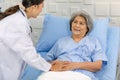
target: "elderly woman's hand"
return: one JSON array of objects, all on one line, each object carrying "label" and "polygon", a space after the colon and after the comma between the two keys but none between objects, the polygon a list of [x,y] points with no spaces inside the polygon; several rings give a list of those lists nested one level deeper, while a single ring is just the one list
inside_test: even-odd
[{"label": "elderly woman's hand", "polygon": [[70,71],[75,69],[79,69],[79,65],[80,67],[79,63],[81,62],[69,62],[69,63],[64,65],[62,68],[63,71]]},{"label": "elderly woman's hand", "polygon": [[52,62],[51,61],[52,66],[50,70],[53,71],[64,71],[65,70],[64,67],[70,63],[68,61],[64,61],[56,60]]}]

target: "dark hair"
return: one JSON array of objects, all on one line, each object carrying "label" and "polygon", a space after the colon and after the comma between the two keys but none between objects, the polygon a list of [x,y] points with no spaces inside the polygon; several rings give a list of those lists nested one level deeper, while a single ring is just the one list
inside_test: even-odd
[{"label": "dark hair", "polygon": [[1,12],[0,15],[0,20],[14,13],[18,11],[19,7],[18,5],[11,7],[5,10],[5,12]]},{"label": "dark hair", "polygon": [[[18,5],[11,7],[5,10],[5,12],[0,12],[0,20],[1,20],[6,17],[12,14],[13,14],[19,10],[19,5]],[[37,5],[41,4],[44,0],[22,0],[22,3],[25,8],[27,8],[33,5]]]},{"label": "dark hair", "polygon": [[91,33],[91,31],[93,28],[93,21],[89,14],[85,11],[83,10],[81,10],[81,11],[73,13],[70,20],[70,29],[71,31],[72,23],[77,16],[80,16],[84,18],[85,19],[88,31],[86,33],[87,35],[90,31]]}]

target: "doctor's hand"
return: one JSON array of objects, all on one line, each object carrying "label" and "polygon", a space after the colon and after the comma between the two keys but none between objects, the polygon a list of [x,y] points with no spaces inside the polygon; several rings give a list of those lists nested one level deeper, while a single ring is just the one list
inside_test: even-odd
[{"label": "doctor's hand", "polygon": [[65,70],[64,67],[70,63],[68,61],[64,61],[56,60],[52,62],[51,61],[52,66],[50,70],[53,71],[64,71]]}]

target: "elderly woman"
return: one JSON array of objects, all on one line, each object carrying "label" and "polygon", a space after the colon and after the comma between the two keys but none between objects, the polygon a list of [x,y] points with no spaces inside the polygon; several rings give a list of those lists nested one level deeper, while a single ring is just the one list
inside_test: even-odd
[{"label": "elderly woman", "polygon": [[[47,53],[46,58],[47,61],[51,62],[53,61],[54,66],[51,70],[50,72],[44,73],[40,76],[39,76],[38,80],[99,80],[95,74],[95,72],[99,71],[102,67],[106,64],[107,60],[105,53],[102,48],[101,45],[98,40],[94,37],[89,36],[88,34],[90,33],[93,28],[93,23],[91,17],[84,11],[79,11],[81,12],[74,13],[71,18],[70,23],[70,30],[72,31],[72,35],[65,37],[57,41],[56,43],[51,50]],[[57,64],[57,62],[60,63],[62,64]],[[55,72],[56,71],[58,72]]]}]

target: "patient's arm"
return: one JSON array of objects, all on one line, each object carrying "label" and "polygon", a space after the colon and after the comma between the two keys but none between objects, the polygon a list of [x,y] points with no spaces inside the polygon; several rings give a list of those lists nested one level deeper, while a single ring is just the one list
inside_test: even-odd
[{"label": "patient's arm", "polygon": [[102,65],[102,61],[100,60],[93,62],[75,62],[61,61],[57,61],[59,60],[56,61],[52,63],[52,67],[51,70],[54,71],[65,71],[77,69],[86,70],[93,72],[99,71],[101,69]]},{"label": "patient's arm", "polygon": [[93,62],[71,62],[65,66],[64,65],[63,70],[71,70],[78,69],[87,70],[93,72],[95,72],[101,69],[102,65],[102,61],[100,60]]}]

